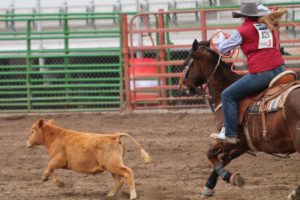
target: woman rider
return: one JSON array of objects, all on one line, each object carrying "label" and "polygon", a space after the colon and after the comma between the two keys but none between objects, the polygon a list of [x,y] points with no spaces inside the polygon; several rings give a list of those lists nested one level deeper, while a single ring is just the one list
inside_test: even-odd
[{"label": "woman rider", "polygon": [[255,2],[245,2],[241,4],[240,12],[232,12],[233,18],[243,18],[243,22],[241,26],[236,29],[228,39],[224,39],[219,42],[218,47],[219,52],[223,54],[238,46],[240,46],[247,59],[249,75],[247,74],[224,90],[221,95],[222,101],[222,107],[224,114],[224,126],[218,134],[211,134],[209,137],[232,144],[236,144],[238,141],[237,137],[238,135],[238,101],[243,98],[258,93],[267,88],[272,79],[277,75],[285,70],[283,58],[277,45],[276,37],[266,24],[258,22],[261,17],[270,13],[270,10],[261,5],[257,6]]}]

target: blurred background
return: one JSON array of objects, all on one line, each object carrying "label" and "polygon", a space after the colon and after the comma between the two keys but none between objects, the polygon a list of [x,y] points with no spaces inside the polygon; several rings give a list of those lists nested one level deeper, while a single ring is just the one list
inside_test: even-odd
[{"label": "blurred background", "polygon": [[[148,11],[157,11],[158,9],[162,9],[166,10],[176,8],[192,8],[202,6],[213,6],[232,5],[236,5],[240,4],[241,0],[112,0],[108,1],[98,0],[6,0],[2,1],[0,7],[4,13],[6,9],[7,10],[15,9],[16,12],[29,13],[31,12],[39,6],[41,6],[41,12],[49,12],[58,11],[67,8],[71,11],[85,11],[89,8],[94,7],[96,11],[113,11],[117,10],[124,11],[137,11],[137,7],[144,8],[145,5]],[[258,3],[275,3],[300,2],[295,0],[257,0]]]},{"label": "blurred background", "polygon": [[[220,29],[229,34],[241,23],[241,19],[233,19],[230,14],[234,10],[239,10],[240,0],[116,0],[112,1],[94,0],[7,0],[0,3],[0,112],[45,112],[68,111],[102,111],[131,109],[160,108],[209,108],[207,97],[185,97],[176,88],[183,69],[182,63],[188,55],[193,39],[208,40]],[[262,3],[271,9],[288,8],[288,13],[282,19],[281,27],[277,31],[280,42],[280,49],[285,57],[286,65],[299,74],[300,58],[300,2],[293,0],[263,0],[256,3]],[[234,62],[235,68],[239,73],[246,73],[246,63],[242,53],[240,53],[227,62]]]}]

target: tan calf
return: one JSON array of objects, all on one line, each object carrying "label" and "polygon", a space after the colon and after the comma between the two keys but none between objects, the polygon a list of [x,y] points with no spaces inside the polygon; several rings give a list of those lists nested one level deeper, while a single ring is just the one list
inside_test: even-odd
[{"label": "tan calf", "polygon": [[107,196],[112,196],[119,191],[123,184],[125,179],[128,184],[130,192],[130,199],[136,199],[136,193],[133,174],[133,170],[123,164],[123,160],[124,148],[120,140],[120,136],[127,136],[137,145],[141,152],[145,162],[149,162],[150,158],[148,154],[133,137],[126,133],[105,134],[85,133],[64,129],[53,124],[52,119],[46,122],[43,118],[32,124],[30,136],[27,142],[27,147],[30,147],[38,145],[42,145],[46,147],[50,156],[50,160],[46,169],[42,177],[42,181],[47,181],[50,176],[58,186],[62,187],[64,184],[53,174],[54,170],[59,168],[68,169],[81,173],[86,173],[93,174],[100,173],[106,170],[112,173],[115,184],[112,190]]}]

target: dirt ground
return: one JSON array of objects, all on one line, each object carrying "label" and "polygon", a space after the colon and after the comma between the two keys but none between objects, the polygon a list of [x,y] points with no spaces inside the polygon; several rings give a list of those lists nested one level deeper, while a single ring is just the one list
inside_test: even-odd
[{"label": "dirt ground", "polygon": [[[48,119],[53,118],[57,124],[65,128],[89,132],[105,133],[118,132],[130,132],[152,156],[152,162],[148,164],[144,163],[138,151],[132,143],[127,138],[121,139],[126,147],[125,164],[134,170],[138,199],[143,200],[198,200],[202,189],[211,170],[211,167],[206,157],[206,152],[212,140],[207,136],[216,130],[213,121],[213,113],[166,113],[150,113],[118,114],[114,113],[102,114],[78,114],[42,116]],[[26,148],[26,142],[31,124],[41,117],[37,116],[0,117],[0,139],[1,143],[0,152],[0,200],[84,200],[99,200],[103,199],[114,200],[124,200],[129,198],[127,185],[124,185],[120,192],[113,198],[104,198],[112,186],[112,176],[106,172],[96,175],[87,175],[65,170],[57,170],[56,173],[65,184],[64,188],[57,187],[51,181],[41,182],[41,176],[47,165],[48,157],[46,149],[41,146],[31,149]],[[242,188],[237,188],[219,180],[216,190],[216,196],[210,200],[282,200],[287,199],[287,195],[300,183],[300,154],[293,154],[288,160],[275,157],[258,152],[257,157],[246,154],[235,160],[226,168],[233,172],[239,172],[246,179],[246,185]]]}]

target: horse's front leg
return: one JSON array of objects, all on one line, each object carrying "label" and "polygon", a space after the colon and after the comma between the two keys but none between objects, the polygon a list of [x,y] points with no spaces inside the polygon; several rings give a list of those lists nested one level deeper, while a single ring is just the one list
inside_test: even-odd
[{"label": "horse's front leg", "polygon": [[291,200],[300,200],[300,184],[293,192],[288,195],[288,199]]},{"label": "horse's front leg", "polygon": [[225,166],[230,163],[230,161],[238,157],[247,151],[245,150],[247,149],[239,148],[235,145],[230,145],[223,143],[216,143],[215,145],[210,148],[207,155],[209,160],[213,164],[214,168],[205,185],[204,189],[202,193],[202,198],[214,196],[214,189],[217,183],[219,175],[224,181],[225,181],[239,187],[243,186],[245,183],[244,179],[237,173],[232,174],[232,173],[225,169]]},{"label": "horse's front leg", "polygon": [[215,171],[217,170],[213,170],[208,179],[202,192],[201,197],[202,198],[212,197],[214,194],[214,189],[217,183],[219,176],[217,172]]},{"label": "horse's front leg", "polygon": [[221,178],[228,183],[232,184],[234,186],[242,187],[245,183],[245,181],[242,176],[238,173],[232,173],[225,169],[225,165],[224,167],[223,164],[220,164],[215,167],[214,168],[214,169]]}]

